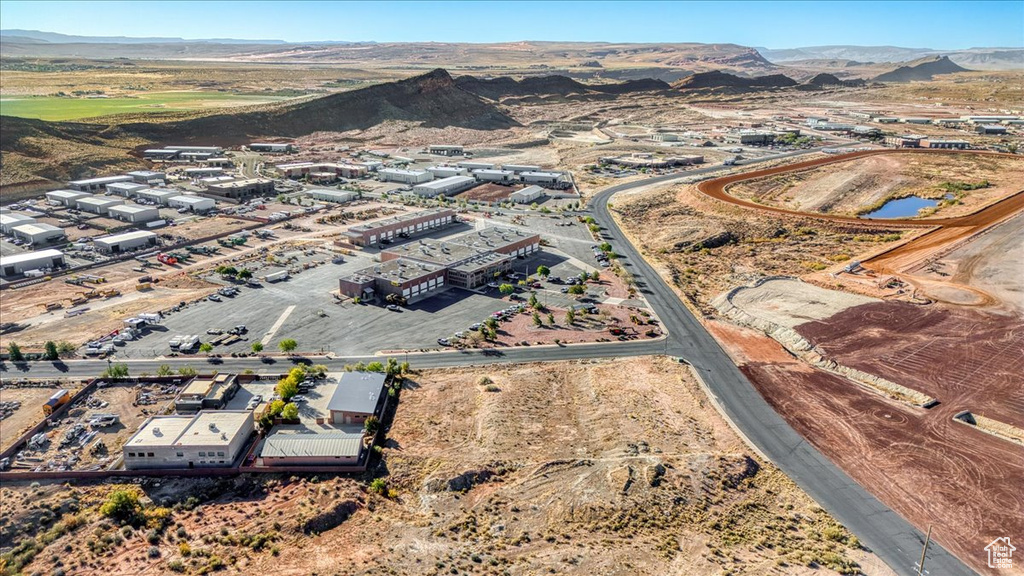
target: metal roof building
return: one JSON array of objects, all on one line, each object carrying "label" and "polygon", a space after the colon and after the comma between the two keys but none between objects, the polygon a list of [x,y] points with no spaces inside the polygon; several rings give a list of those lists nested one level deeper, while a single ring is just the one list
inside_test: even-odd
[{"label": "metal roof building", "polygon": [[133,193],[148,187],[147,185],[134,182],[118,182],[107,185],[107,192],[119,195],[125,197],[130,197],[134,195]]},{"label": "metal roof building", "polygon": [[112,176],[70,181],[69,184],[70,189],[87,192],[93,192],[102,191],[109,184],[120,182],[132,182],[132,176],[122,175]]},{"label": "metal roof building", "polygon": [[530,203],[544,195],[546,191],[538,185],[532,185],[514,192],[509,195],[509,200],[518,203]]},{"label": "metal roof building", "polygon": [[370,372],[347,372],[342,375],[330,400],[327,407],[330,413],[330,420],[332,424],[362,424],[368,416],[373,415],[382,396],[382,392],[386,377],[384,373]]},{"label": "metal roof building", "polygon": [[7,277],[18,275],[30,270],[58,267],[66,265],[64,256],[61,251],[54,249],[48,249],[39,251],[14,255],[12,256],[0,257],[0,276]]},{"label": "metal roof building", "polygon": [[215,208],[216,202],[212,199],[198,196],[182,195],[167,197],[167,205],[174,208],[184,208],[196,212],[204,212]]},{"label": "metal roof building", "polygon": [[99,238],[95,238],[93,242],[96,249],[102,252],[117,254],[146,247],[156,246],[157,242],[157,237],[155,233],[144,231],[136,231]]},{"label": "metal roof building", "polygon": [[70,190],[56,190],[45,193],[45,195],[48,201],[60,203],[65,206],[72,206],[76,205],[76,200],[89,195],[87,193]]},{"label": "metal roof building", "polygon": [[59,227],[44,223],[33,222],[35,223],[22,224],[12,227],[12,233],[16,236],[21,238],[34,245],[41,245],[46,243],[64,238],[66,235],[63,229]]},{"label": "metal roof building", "polygon": [[433,181],[415,185],[412,190],[417,195],[425,197],[434,197],[440,195],[449,195],[459,193],[476,185],[476,179],[472,177],[458,175],[460,176],[452,176]]},{"label": "metal roof building", "polygon": [[22,214],[21,213],[10,213],[0,214],[0,231],[6,234],[10,234],[13,228],[20,225],[29,224],[36,222],[35,218]]},{"label": "metal roof building", "polygon": [[387,168],[377,171],[384,181],[404,183],[405,184],[417,184],[429,181],[434,177],[429,171],[410,170],[391,168]]},{"label": "metal roof building", "polygon": [[346,431],[340,430],[315,433],[305,433],[282,426],[277,426],[271,434],[267,436],[260,451],[260,456],[265,466],[284,465],[349,465],[357,463],[363,446],[361,430]]},{"label": "metal roof building", "polygon": [[134,223],[141,223],[159,219],[159,210],[154,207],[150,207],[135,205],[121,205],[111,207],[107,213],[112,217],[124,221]]},{"label": "metal roof building", "polygon": [[125,203],[122,199],[109,197],[97,196],[87,196],[75,200],[77,209],[101,215],[106,215],[110,207]]}]

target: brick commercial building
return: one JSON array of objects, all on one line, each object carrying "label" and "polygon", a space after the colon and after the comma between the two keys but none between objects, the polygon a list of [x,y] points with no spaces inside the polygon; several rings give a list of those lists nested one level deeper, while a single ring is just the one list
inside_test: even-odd
[{"label": "brick commercial building", "polygon": [[383,301],[391,294],[405,298],[407,302],[414,302],[446,288],[445,279],[447,270],[443,267],[401,258],[396,258],[361,270],[339,279],[340,293],[346,296],[366,299],[379,298]]},{"label": "brick commercial building", "polygon": [[445,208],[436,208],[410,214],[405,214],[374,222],[351,227],[343,236],[351,243],[358,246],[370,246],[378,244],[382,240],[390,241],[400,237],[410,237],[428,231],[445,227],[455,222],[455,211]]},{"label": "brick commercial building", "polygon": [[422,299],[449,287],[472,289],[491,282],[511,270],[516,259],[535,253],[540,247],[540,236],[520,229],[494,227],[457,236],[445,240],[423,239],[393,247],[381,253],[381,263],[341,279],[340,290],[343,295],[363,298],[384,297],[388,294],[401,295],[411,302]]},{"label": "brick commercial building", "polygon": [[275,167],[283,173],[285,177],[292,179],[300,179],[315,174],[330,173],[337,177],[352,179],[355,178],[362,178],[368,175],[369,171],[368,167],[364,165],[350,164],[328,163],[298,162],[299,163],[280,164]]},{"label": "brick commercial building", "polygon": [[886,146],[890,146],[896,148],[920,148],[923,136],[911,135],[900,135],[896,136],[890,136],[885,138],[884,142]]}]

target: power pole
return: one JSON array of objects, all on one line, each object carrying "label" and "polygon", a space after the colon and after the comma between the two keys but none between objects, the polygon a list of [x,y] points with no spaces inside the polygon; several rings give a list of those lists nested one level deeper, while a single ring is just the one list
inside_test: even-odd
[{"label": "power pole", "polygon": [[927,551],[930,541],[930,536],[932,531],[932,527],[930,524],[928,530],[922,551],[921,557],[920,561],[918,565],[918,576],[924,576],[926,573],[924,569],[926,555]]}]

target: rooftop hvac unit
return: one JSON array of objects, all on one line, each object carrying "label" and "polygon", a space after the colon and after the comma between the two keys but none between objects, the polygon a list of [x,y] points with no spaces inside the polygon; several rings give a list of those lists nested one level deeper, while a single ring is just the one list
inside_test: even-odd
[{"label": "rooftop hvac unit", "polygon": [[208,427],[211,431],[215,431],[216,429],[216,424],[211,422],[211,423],[208,424]]}]

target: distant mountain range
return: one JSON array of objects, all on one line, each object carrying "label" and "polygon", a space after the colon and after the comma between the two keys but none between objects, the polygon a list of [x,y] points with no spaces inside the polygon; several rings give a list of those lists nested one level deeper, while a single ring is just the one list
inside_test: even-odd
[{"label": "distant mountain range", "polygon": [[234,44],[287,44],[282,40],[257,39],[253,40],[216,38],[192,40],[175,37],[162,37],[90,36],[68,35],[50,32],[18,29],[5,29],[0,31],[0,37],[5,41],[29,41],[60,44],[75,43],[102,44],[106,43],[129,44],[156,44],[199,43]]},{"label": "distant mountain range", "polygon": [[770,62],[782,65],[796,65],[808,61],[830,61],[845,62],[847,66],[865,63],[891,63],[896,64],[914,61],[922,58],[946,55],[953,62],[968,69],[985,70],[1024,70],[1024,49],[1020,48],[981,47],[958,50],[940,50],[929,48],[910,48],[891,46],[864,46],[836,45],[781,49],[756,48],[758,52]]}]

